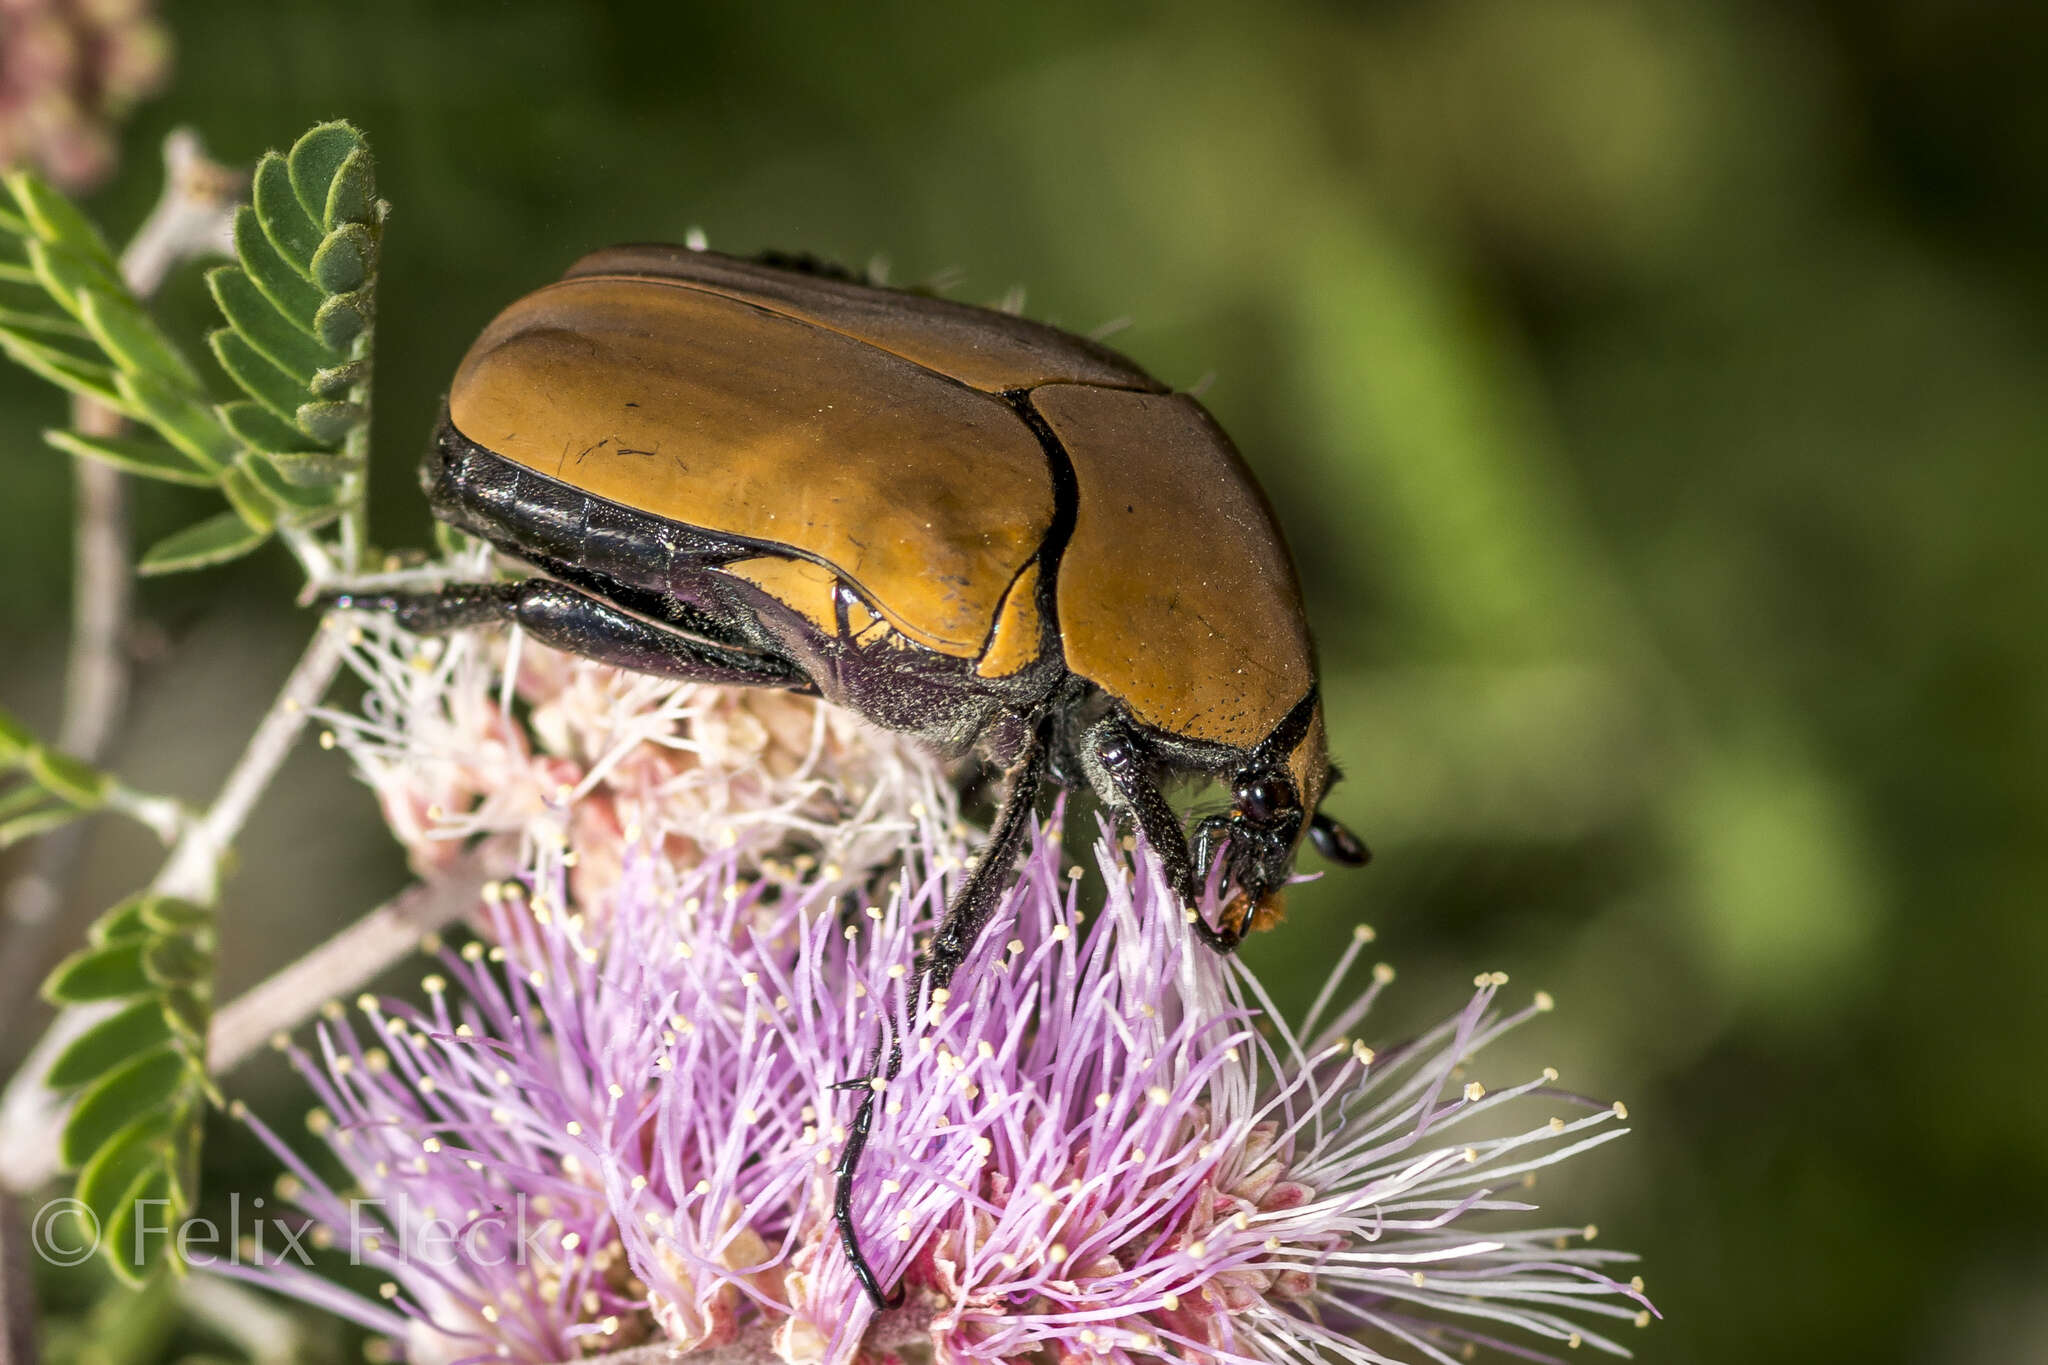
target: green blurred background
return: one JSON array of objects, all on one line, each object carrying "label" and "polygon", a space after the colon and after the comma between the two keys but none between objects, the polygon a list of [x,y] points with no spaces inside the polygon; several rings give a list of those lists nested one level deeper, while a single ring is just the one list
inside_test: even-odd
[{"label": "green blurred background", "polygon": [[[1083,331],[1129,316],[1114,343],[1177,386],[1197,383],[1270,491],[1306,575],[1343,783],[1331,804],[1375,845],[1376,865],[1305,889],[1253,958],[1299,1001],[1352,920],[1370,919],[1403,976],[1388,1029],[1450,1009],[1476,969],[1499,968],[1560,1000],[1493,1068],[1557,1064],[1578,1089],[1628,1100],[1637,1132],[1538,1191],[1564,1221],[1597,1220],[1603,1241],[1637,1249],[1665,1322],[1628,1340],[1653,1362],[2048,1360],[2048,1086],[2043,1085],[2048,706],[2043,706],[2047,428],[2048,9],[1986,0],[1491,0],[1487,3],[729,6],[207,0],[163,6],[178,47],[170,87],[125,126],[122,175],[89,203],[122,236],[155,198],[159,139],[182,122],[236,163],[336,115],[366,129],[391,203],[380,331],[375,526],[384,544],[422,544],[428,524],[410,472],[453,364],[489,314],[593,245],[706,230],[714,247],[889,258],[899,283],[957,270],[971,302],[1028,285],[1028,313]],[[276,685],[310,623],[287,602],[296,574],[275,548],[230,570],[145,586],[141,691],[116,764],[141,783],[204,795]],[[262,813],[229,896],[231,991],[402,883],[400,860],[336,759],[309,752]],[[0,370],[8,513],[0,547],[0,699],[42,724],[59,705],[68,572],[67,469],[34,435],[63,411],[50,390]],[[146,842],[107,830],[79,898],[104,905],[148,875]],[[212,494],[138,489],[139,543],[213,510]],[[164,296],[171,319],[196,334],[209,306],[194,271]],[[281,1072],[252,1071],[237,1089],[288,1096]]]}]

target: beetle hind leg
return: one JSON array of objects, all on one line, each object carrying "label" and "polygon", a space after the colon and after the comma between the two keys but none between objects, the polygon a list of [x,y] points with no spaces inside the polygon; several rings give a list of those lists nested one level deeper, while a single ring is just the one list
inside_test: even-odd
[{"label": "beetle hind leg", "polygon": [[658,625],[622,611],[567,584],[541,577],[511,582],[451,585],[436,592],[409,594],[336,594],[331,600],[335,607],[386,612],[411,631],[433,634],[493,623],[518,624],[542,644],[628,670],[697,682],[812,690],[810,679],[795,664],[781,656],[709,642]]}]

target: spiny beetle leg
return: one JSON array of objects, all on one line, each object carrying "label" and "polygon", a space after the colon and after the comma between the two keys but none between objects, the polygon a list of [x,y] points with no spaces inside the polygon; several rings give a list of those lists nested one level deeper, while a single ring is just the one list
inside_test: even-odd
[{"label": "spiny beetle leg", "polygon": [[[1035,812],[1036,795],[1046,773],[1052,719],[1049,713],[1033,718],[1030,740],[1009,774],[1004,799],[994,827],[965,883],[960,887],[921,959],[905,1009],[914,1009],[933,992],[948,985],[990,919],[1010,878],[1011,867]],[[893,1081],[901,1071],[902,1033],[892,1021],[888,1024],[887,1063],[883,1064],[881,1047],[871,1056],[868,1077],[835,1083],[835,1090],[866,1086],[835,1170],[834,1220],[843,1250],[856,1277],[878,1312],[894,1307],[902,1298],[885,1295],[861,1248],[852,1213],[852,1194],[859,1163],[868,1139],[879,1092],[874,1080]]]},{"label": "spiny beetle leg", "polygon": [[1192,926],[1205,944],[1219,952],[1233,952],[1242,938],[1241,927],[1212,928],[1195,909],[1198,899],[1192,859],[1180,821],[1148,773],[1144,744],[1119,718],[1112,717],[1095,724],[1082,740],[1082,764],[1099,797],[1120,815],[1131,817],[1161,863],[1167,879],[1183,909],[1192,913]]}]

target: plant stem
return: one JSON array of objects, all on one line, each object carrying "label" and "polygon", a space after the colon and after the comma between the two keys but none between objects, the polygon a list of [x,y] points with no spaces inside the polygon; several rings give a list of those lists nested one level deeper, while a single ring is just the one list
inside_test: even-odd
[{"label": "plant stem", "polygon": [[217,900],[221,861],[306,724],[310,711],[324,696],[341,664],[345,623],[331,615],[323,621],[205,814],[185,831],[152,884],[154,891],[212,905]]},{"label": "plant stem", "polygon": [[233,1069],[277,1034],[287,1032],[309,1019],[324,1003],[357,990],[419,947],[422,936],[439,931],[477,905],[485,882],[512,871],[514,849],[508,844],[488,843],[434,881],[417,884],[358,919],[319,946],[235,999],[216,1013],[208,1034],[208,1071],[217,1076]]}]

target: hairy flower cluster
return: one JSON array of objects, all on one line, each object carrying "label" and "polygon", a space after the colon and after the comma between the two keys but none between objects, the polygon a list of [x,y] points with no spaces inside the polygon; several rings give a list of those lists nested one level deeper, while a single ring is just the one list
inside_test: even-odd
[{"label": "hairy flower cluster", "polygon": [[152,16],[153,0],[0,0],[0,167],[33,165],[66,190],[87,190],[103,180],[115,162],[114,126],[134,102],[159,88],[169,68],[170,44],[167,32]]},{"label": "hairy flower cluster", "polygon": [[[717,694],[525,655],[510,690],[449,658],[385,630],[360,646],[374,716],[348,736],[390,805],[405,773],[445,764],[459,724],[495,744],[496,781],[479,790],[444,773],[420,781],[461,798],[438,821],[533,819],[528,872],[491,890],[475,941],[442,952],[422,1005],[365,997],[358,1018],[331,1009],[313,1048],[292,1053],[321,1100],[312,1122],[347,1175],[329,1179],[266,1128],[297,1205],[386,1278],[381,1303],[351,1296],[296,1266],[226,1268],[322,1303],[392,1338],[414,1361],[559,1360],[644,1343],[838,1364],[916,1348],[936,1360],[1449,1361],[1486,1344],[1540,1357],[1545,1343],[1621,1350],[1591,1322],[1649,1320],[1640,1285],[1607,1273],[1625,1254],[1590,1247],[1591,1228],[1527,1227],[1521,1188],[1536,1170],[1620,1135],[1625,1111],[1556,1091],[1554,1072],[1491,1089],[1469,1072],[1481,1048],[1548,1004],[1503,1009],[1500,975],[1482,975],[1464,1009],[1428,1033],[1374,1051],[1359,1034],[1391,971],[1351,987],[1370,933],[1353,935],[1308,1019],[1288,1027],[1243,967],[1199,945],[1150,855],[1102,835],[1087,855],[1107,889],[1091,912],[1055,825],[1035,831],[1015,886],[949,993],[917,993],[915,950],[942,912],[966,851],[958,827],[905,808],[881,881],[705,833],[698,801],[667,790],[689,773],[722,772],[684,717],[758,707],[761,693]],[[852,1201],[861,1240],[883,1282],[903,1286],[903,1306],[878,1315],[854,1281],[833,1227],[834,1168],[860,1095],[844,1087],[893,1027],[902,1029],[904,1067],[876,1096],[874,1131]],[[580,822],[579,800],[619,801],[607,782],[657,758],[681,767],[639,794],[630,815]],[[846,733],[839,772],[895,772],[898,740]],[[821,837],[793,812],[788,839]]]},{"label": "hairy flower cluster", "polygon": [[714,851],[731,850],[750,873],[782,859],[827,892],[863,887],[926,830],[962,839],[952,788],[927,752],[840,709],[778,691],[693,685],[634,674],[554,651],[515,635],[510,641],[480,634],[417,639],[374,614],[349,618],[348,664],[367,687],[359,711],[326,713],[331,740],[346,749],[380,800],[387,822],[422,877],[446,871],[477,838],[517,838],[523,861],[544,876],[560,869],[577,904],[603,915],[628,848],[658,855],[666,868],[691,869]]}]

